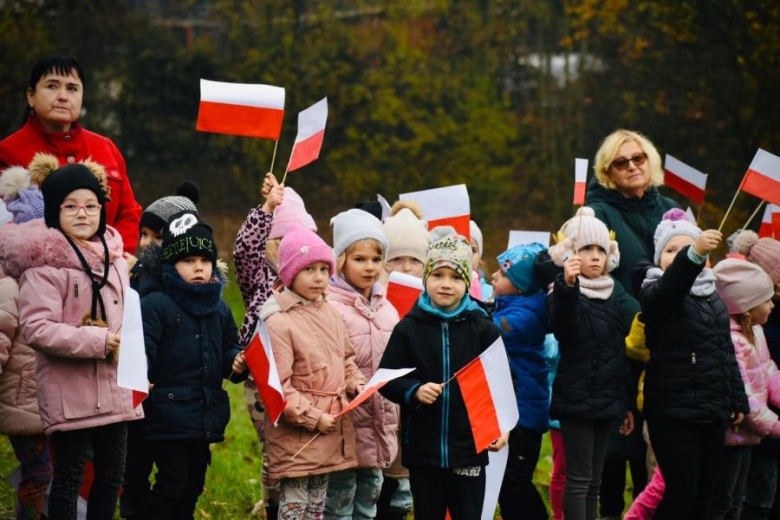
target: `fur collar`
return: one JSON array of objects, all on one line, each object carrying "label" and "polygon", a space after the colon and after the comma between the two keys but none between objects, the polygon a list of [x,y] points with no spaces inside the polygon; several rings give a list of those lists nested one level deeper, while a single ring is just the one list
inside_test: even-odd
[{"label": "fur collar", "polygon": [[[22,224],[0,226],[0,262],[7,273],[17,279],[28,268],[47,266],[58,268],[72,268],[82,270],[82,266],[76,254],[62,233],[58,230],[46,227],[43,219],[38,219]],[[103,248],[99,241],[92,241],[89,246],[79,245],[83,255],[94,272],[102,274],[104,263]],[[104,235],[109,248],[109,258],[111,263],[123,257],[123,243],[121,237],[113,227],[107,227]]]}]

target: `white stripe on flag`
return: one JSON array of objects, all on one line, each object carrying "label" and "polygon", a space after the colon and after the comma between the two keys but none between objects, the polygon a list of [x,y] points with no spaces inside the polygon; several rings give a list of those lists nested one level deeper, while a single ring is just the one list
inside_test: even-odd
[{"label": "white stripe on flag", "polygon": [[499,337],[493,345],[480,356],[496,412],[502,434],[511,431],[519,421],[519,413],[508,360],[503,340]]},{"label": "white stripe on flag", "polygon": [[549,232],[535,231],[527,231],[511,230],[509,233],[509,237],[507,249],[520,245],[526,245],[534,243],[540,243],[546,248],[548,248],[550,243],[551,233]]},{"label": "white stripe on flag", "polygon": [[780,183],[780,157],[765,151],[759,148],[751,163],[749,169],[768,177]]},{"label": "white stripe on flag", "polygon": [[298,114],[298,130],[295,143],[299,143],[320,132],[325,129],[328,115],[328,105],[326,97],[302,111]]},{"label": "white stripe on flag", "polygon": [[424,219],[430,221],[438,220],[470,214],[470,206],[468,192],[465,184],[457,185],[401,194],[399,200],[413,200],[419,203],[423,209],[424,213]]},{"label": "white stripe on flag", "polygon": [[688,165],[668,154],[665,155],[665,170],[671,173],[693,185],[703,191],[705,190],[708,176],[696,169]]},{"label": "white stripe on flag", "polygon": [[575,161],[575,183],[585,183],[587,178],[588,159],[576,158]]},{"label": "white stripe on flag", "polygon": [[205,101],[228,104],[283,110],[285,102],[285,88],[261,84],[247,84],[222,82],[200,79],[201,91],[201,101]]}]

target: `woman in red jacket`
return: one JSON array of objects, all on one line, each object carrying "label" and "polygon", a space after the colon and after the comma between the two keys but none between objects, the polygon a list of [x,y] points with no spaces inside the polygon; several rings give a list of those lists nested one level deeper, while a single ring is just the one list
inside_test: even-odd
[{"label": "woman in red jacket", "polygon": [[106,205],[107,224],[118,230],[124,242],[124,251],[131,253],[135,250],[138,239],[141,208],[136,200],[127,175],[124,158],[116,146],[110,139],[82,128],[78,122],[81,110],[85,83],[83,69],[75,58],[68,56],[53,56],[41,60],[33,67],[26,96],[30,111],[23,127],[0,142],[0,170],[17,165],[26,167],[36,153],[43,152],[55,155],[61,166],[90,158],[104,167],[110,185],[110,200]]}]

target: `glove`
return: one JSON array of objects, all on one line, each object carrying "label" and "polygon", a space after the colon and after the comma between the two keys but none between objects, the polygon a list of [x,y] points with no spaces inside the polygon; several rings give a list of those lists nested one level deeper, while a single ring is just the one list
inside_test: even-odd
[{"label": "glove", "polygon": [[645,324],[643,320],[641,312],[636,314],[632,322],[631,328],[628,335],[625,339],[626,349],[626,353],[629,358],[639,361],[646,362],[650,359],[650,353],[646,346],[645,331]]}]

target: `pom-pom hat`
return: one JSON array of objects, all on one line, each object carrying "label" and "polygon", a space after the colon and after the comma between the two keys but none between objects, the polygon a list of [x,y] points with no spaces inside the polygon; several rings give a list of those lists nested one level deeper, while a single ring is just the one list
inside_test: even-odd
[{"label": "pom-pom hat", "polygon": [[282,239],[279,248],[279,259],[280,265],[279,276],[285,286],[290,288],[298,273],[304,268],[317,262],[323,262],[329,264],[329,272],[332,277],[335,270],[335,260],[333,251],[317,234],[297,224],[290,227]]},{"label": "pom-pom hat", "polygon": [[735,252],[742,254],[749,261],[759,265],[770,277],[774,285],[780,284],[780,241],[769,237],[759,238],[755,232],[751,231],[744,231],[737,236],[734,245]]},{"label": "pom-pom hat", "polygon": [[167,222],[175,215],[184,211],[188,211],[196,214],[198,213],[196,205],[199,201],[199,197],[200,191],[198,185],[191,181],[185,180],[176,188],[175,195],[163,197],[155,201],[146,208],[141,216],[140,227],[145,227],[161,234]]},{"label": "pom-pom hat", "polygon": [[669,241],[676,236],[689,236],[695,241],[702,234],[702,230],[691,220],[689,215],[684,211],[678,208],[673,208],[664,213],[662,220],[657,227],[654,236],[654,243],[655,247],[654,260],[655,265],[659,265],[660,258],[663,251]]},{"label": "pom-pom hat", "polygon": [[759,266],[748,261],[731,258],[727,258],[717,264],[713,270],[716,277],[716,288],[719,295],[725,302],[730,315],[737,315],[747,312],[771,299],[774,294],[774,287],[772,281],[764,270]]},{"label": "pom-pom hat", "polygon": [[574,217],[563,224],[561,229],[555,236],[556,244],[549,248],[550,257],[556,265],[561,266],[579,250],[590,245],[597,245],[607,253],[607,259],[605,266],[606,272],[611,272],[618,267],[620,259],[618,244],[614,239],[614,232],[610,232],[604,223],[595,217],[595,211],[589,207],[580,207]]}]

